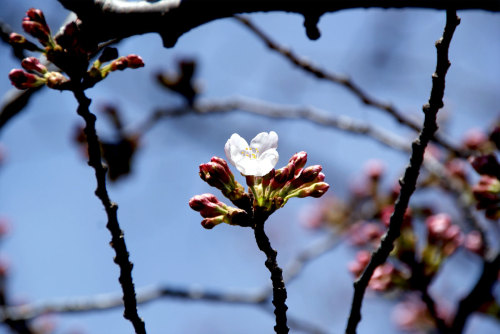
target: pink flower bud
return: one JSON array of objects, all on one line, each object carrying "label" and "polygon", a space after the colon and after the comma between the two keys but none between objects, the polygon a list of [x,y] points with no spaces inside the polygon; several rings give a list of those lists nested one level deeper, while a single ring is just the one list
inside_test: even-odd
[{"label": "pink flower bud", "polygon": [[384,263],[376,268],[369,282],[368,286],[372,289],[376,291],[385,291],[389,289],[392,285],[392,277],[395,273],[395,269],[393,265],[389,263]]},{"label": "pink flower bud", "polygon": [[[322,166],[318,165],[314,165],[301,170],[299,174],[295,173],[297,178],[293,181],[295,187],[297,187],[303,184],[311,182],[318,178],[319,175],[322,170]],[[324,173],[323,176],[319,176],[324,179]]]},{"label": "pink flower bud", "polygon": [[361,275],[368,264],[370,260],[371,256],[370,252],[369,252],[365,250],[361,250],[356,254],[356,258],[354,262],[349,263],[348,268],[351,273],[356,277],[358,277]]},{"label": "pink flower bud", "polygon": [[202,220],[201,225],[206,229],[211,229],[217,225],[218,225],[224,222],[224,216],[221,215],[216,217],[206,218]]},{"label": "pink flower bud", "polygon": [[474,169],[481,175],[500,176],[500,166],[494,154],[489,154],[487,155],[478,156],[474,157],[469,157],[469,161]]},{"label": "pink flower bud", "polygon": [[27,17],[24,18],[24,20],[28,20],[36,22],[48,27],[43,13],[40,9],[30,8],[26,13]]},{"label": "pink flower bud", "polygon": [[483,256],[485,251],[485,247],[484,242],[480,233],[479,232],[474,230],[469,233],[465,236],[464,243],[464,247],[470,251],[477,254],[481,256]]},{"label": "pink flower bud", "polygon": [[41,74],[45,74],[47,72],[47,68],[42,64],[40,62],[37,58],[33,57],[29,57],[22,60],[21,64],[24,69],[28,71],[33,71],[37,72]]},{"label": "pink flower bud", "polygon": [[45,80],[42,78],[30,73],[28,73],[20,69],[14,69],[10,71],[9,76],[12,85],[19,89],[25,89],[30,88],[37,87],[44,84]]},{"label": "pink flower bud", "polygon": [[478,129],[471,129],[465,134],[463,142],[463,146],[468,149],[473,150],[477,150],[484,146],[484,144],[488,141],[488,137],[486,135],[482,130]]},{"label": "pink flower bud", "polygon": [[383,162],[379,160],[375,159],[366,162],[365,167],[364,165],[365,172],[368,177],[369,178],[373,180],[378,180],[382,176],[385,171],[385,166]]},{"label": "pink flower bud", "polygon": [[128,62],[128,67],[134,69],[141,67],[144,67],[144,63],[141,57],[137,55],[131,54],[133,55],[129,55],[126,57]]},{"label": "pink flower bud", "polygon": [[296,170],[300,169],[304,167],[307,161],[307,153],[304,151],[302,151],[295,154],[290,158],[289,163],[294,165]]},{"label": "pink flower bud", "polygon": [[22,44],[26,42],[27,41],[26,39],[23,35],[16,33],[11,33],[9,36],[9,42],[12,44]]},{"label": "pink flower bud", "polygon": [[426,225],[429,233],[429,237],[441,239],[444,235],[447,230],[451,225],[451,217],[447,214],[443,213],[431,216],[426,219]]},{"label": "pink flower bud", "polygon": [[228,213],[225,203],[220,202],[213,194],[205,193],[207,194],[197,195],[190,199],[189,206],[194,210],[200,212],[201,216],[205,218],[216,217]]},{"label": "pink flower bud", "polygon": [[45,76],[47,80],[47,86],[54,89],[62,89],[64,84],[68,83],[70,81],[65,76],[58,72],[48,72]]},{"label": "pink flower bud", "polygon": [[31,8],[27,11],[26,16],[23,20],[22,25],[23,29],[28,33],[39,40],[44,46],[46,46],[51,43],[51,39],[50,30],[46,22],[42,11],[40,10]]}]

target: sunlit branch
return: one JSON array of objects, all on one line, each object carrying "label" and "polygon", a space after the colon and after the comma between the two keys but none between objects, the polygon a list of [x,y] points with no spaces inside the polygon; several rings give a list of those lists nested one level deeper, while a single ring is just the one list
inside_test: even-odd
[{"label": "sunlit branch", "polygon": [[361,310],[364,294],[375,269],[386,261],[390,253],[393,249],[395,240],[399,237],[404,215],[408,207],[409,201],[411,196],[415,190],[420,168],[423,162],[425,149],[431,139],[438,128],[436,121],[437,112],[443,107],[443,99],[445,87],[445,77],[450,64],[448,57],[449,46],[454,32],[460,21],[456,14],[456,10],[447,10],[446,15],[446,23],[442,38],[436,42],[437,56],[436,72],[432,75],[432,87],[428,104],[424,105],[423,109],[425,116],[423,128],[419,135],[418,139],[413,142],[410,162],[406,169],[403,177],[400,181],[401,189],[392,215],[387,233],[382,237],[380,245],[373,253],[370,261],[360,278],[354,282],[354,293],[350,312],[346,329],[346,334],[351,334],[356,333],[357,326],[361,320]]},{"label": "sunlit branch", "polygon": [[403,139],[385,130],[384,131],[368,124],[357,121],[349,117],[343,115],[339,116],[334,116],[326,111],[311,107],[285,106],[247,98],[238,97],[217,101],[206,101],[198,102],[191,108],[185,107],[160,110],[156,112],[139,128],[139,132],[143,133],[147,131],[161,119],[168,117],[177,117],[195,113],[200,115],[204,115],[240,111],[267,117],[279,119],[297,119],[307,120],[313,123],[323,126],[333,128],[353,134],[364,135],[376,140],[384,145],[395,149],[409,152],[410,148],[407,142]]},{"label": "sunlit branch", "polygon": [[229,1],[215,0],[192,0],[188,1],[172,0],[165,0],[152,3],[144,1],[134,2],[111,0],[58,0],[64,7],[76,13],[83,22],[83,26],[88,38],[93,39],[96,43],[116,38],[123,38],[135,35],[153,32],[159,33],[163,40],[163,44],[168,47],[174,46],[178,38],[191,29],[212,21],[238,14],[245,13],[279,11],[300,14],[304,16],[304,25],[308,36],[313,39],[319,38],[319,32],[316,25],[322,14],[346,9],[359,8],[419,8],[442,9],[450,8],[463,9],[481,9],[491,11],[500,11],[500,0],[470,0],[466,1],[444,0],[440,1],[424,0],[339,0],[335,1],[313,0],[297,0],[293,1],[273,0],[262,1],[248,0]]}]

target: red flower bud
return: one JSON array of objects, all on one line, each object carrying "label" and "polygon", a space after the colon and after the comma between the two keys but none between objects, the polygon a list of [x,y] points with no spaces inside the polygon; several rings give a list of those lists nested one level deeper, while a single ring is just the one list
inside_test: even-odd
[{"label": "red flower bud", "polygon": [[48,27],[43,13],[40,9],[30,8],[26,13],[27,17],[26,17],[22,20],[28,20],[33,21],[39,23],[44,26],[47,26],[48,29]]},{"label": "red flower bud", "polygon": [[469,158],[469,161],[474,169],[480,174],[483,175],[496,176],[498,179],[500,176],[500,166],[494,154],[489,154],[487,155],[478,156]]},{"label": "red flower bud", "polygon": [[133,55],[129,55],[126,57],[128,62],[128,67],[135,69],[140,67],[144,67],[144,63],[141,57],[137,55],[131,54]]},{"label": "red flower bud", "polygon": [[208,194],[197,195],[190,199],[189,204],[192,209],[196,211],[199,211],[202,217],[207,218],[215,217],[226,214],[228,212],[225,204],[221,202],[212,194],[206,193]]},{"label": "red flower bud", "polygon": [[37,87],[44,84],[45,80],[42,78],[30,73],[28,73],[20,69],[14,69],[10,71],[9,76],[12,85],[19,89],[25,89],[30,88]]},{"label": "red flower bud", "polygon": [[22,26],[23,28],[26,32],[39,40],[41,44],[45,46],[49,44],[50,38],[51,38],[50,33],[47,29],[39,23],[31,21],[23,21]]},{"label": "red flower bud", "polygon": [[33,57],[29,57],[22,60],[21,64],[24,69],[28,71],[33,71],[37,72],[41,74],[45,74],[47,72],[47,68],[42,64],[40,62],[37,58]]},{"label": "red flower bud", "polygon": [[300,169],[304,167],[307,161],[307,153],[304,151],[302,151],[295,154],[290,158],[289,163],[293,164],[294,165],[296,170]]}]

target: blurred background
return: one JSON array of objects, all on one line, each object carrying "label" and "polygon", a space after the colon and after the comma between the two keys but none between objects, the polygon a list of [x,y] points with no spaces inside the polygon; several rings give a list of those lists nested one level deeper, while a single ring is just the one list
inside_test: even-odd
[{"label": "blurred background", "polygon": [[[385,184],[388,188],[402,175],[409,154],[389,148],[365,136],[348,133],[302,120],[272,119],[237,111],[210,115],[188,115],[160,120],[142,136],[129,174],[108,185],[111,199],[119,204],[118,216],[134,266],[133,277],[137,289],[164,286],[252,293],[270,284],[269,276],[250,229],[222,225],[207,231],[200,226],[201,216],[189,208],[188,201],[193,195],[210,192],[222,199],[217,190],[208,186],[198,177],[198,166],[214,156],[224,157],[224,143],[235,132],[250,141],[258,132],[275,130],[279,136],[280,168],[297,151],[307,151],[310,165],[321,164],[330,187],[328,195],[344,198],[363,173],[365,162],[375,159],[385,162]],[[27,107],[0,130],[0,142],[3,161],[0,167],[0,219],[8,222],[8,235],[1,240],[0,256],[8,272],[7,290],[12,303],[55,301],[119,292],[118,267],[114,264],[105,212],[94,194],[95,176],[74,138],[83,121],[76,113],[76,102],[70,93],[45,89],[32,97]],[[385,113],[367,106],[341,86],[316,79],[267,48],[262,41],[234,18],[209,23],[184,34],[173,49],[164,49],[158,34],[131,37],[117,44],[120,55],[137,54],[144,58],[145,68],[114,73],[86,93],[92,100],[91,110],[98,115],[97,126],[100,138],[108,142],[116,138],[112,123],[102,110],[113,105],[120,112],[126,132],[138,129],[155,110],[184,106],[183,98],[161,87],[156,80],[157,72],[177,73],[180,60],[189,59],[196,62],[195,80],[200,90],[200,101],[223,101],[237,96],[291,106],[313,106],[326,116],[346,116],[403,137],[409,143],[417,136]],[[446,13],[433,10],[367,10],[347,10],[322,16],[319,27],[323,36],[315,42],[306,38],[302,16],[282,13],[253,14],[248,17],[271,37],[322,68],[350,77],[372,96],[395,106],[411,119],[422,120],[421,106],[428,101],[436,58],[434,43],[442,34]],[[500,100],[500,21],[495,14],[479,11],[461,11],[462,20],[451,43],[450,58],[452,64],[446,80],[445,107],[441,112],[440,131],[458,146],[471,128],[484,129],[498,119]],[[289,314],[329,333],[343,333],[351,303],[353,278],[347,266],[357,253],[349,243],[340,242],[335,248],[308,264],[298,278],[288,285]],[[148,333],[271,333],[275,316],[263,307],[166,298],[138,306],[140,315],[144,318]],[[269,219],[266,228],[281,265],[285,267],[301,251],[324,237],[324,232],[306,228],[318,199],[293,199]],[[87,313],[49,315],[37,320],[44,326],[53,327],[53,333],[133,333],[132,325],[122,317],[121,308]],[[42,9],[52,30],[56,32],[69,13],[56,1],[1,0],[0,19],[20,34],[23,15],[31,7]],[[368,291],[364,304],[359,333],[401,333],[391,316],[395,300]],[[431,291],[436,296],[447,295],[453,303],[469,290],[479,269],[478,262],[456,259],[454,277],[443,275]],[[14,89],[8,80],[8,71],[21,65],[4,42],[0,46],[0,91],[5,97]],[[470,319],[465,333],[498,333],[499,323],[477,315]],[[8,333],[7,327],[0,327],[0,333]]]}]

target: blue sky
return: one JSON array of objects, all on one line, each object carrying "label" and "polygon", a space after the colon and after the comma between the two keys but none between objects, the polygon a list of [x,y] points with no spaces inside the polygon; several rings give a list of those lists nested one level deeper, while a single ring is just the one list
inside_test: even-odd
[{"label": "blue sky", "polygon": [[[407,154],[389,149],[369,139],[297,120],[276,120],[236,112],[222,115],[188,116],[162,121],[143,138],[132,176],[109,186],[111,198],[119,204],[119,219],[134,266],[134,280],[137,287],[165,284],[176,286],[197,286],[230,291],[252,291],[269,284],[263,256],[256,247],[251,230],[223,225],[207,232],[200,225],[200,216],[186,205],[190,197],[213,190],[198,177],[198,165],[215,156],[224,156],[223,145],[234,131],[250,140],[257,132],[275,130],[279,136],[280,166],[284,165],[293,153],[304,150],[309,153],[309,164],[322,164],[333,194],[345,196],[349,186],[368,159],[383,159],[386,163],[390,182],[401,174],[407,162]],[[36,301],[94,295],[119,291],[117,266],[113,263],[104,210],[94,194],[95,176],[72,141],[75,127],[82,123],[76,112],[76,103],[70,93],[46,90],[33,98],[27,108],[0,132],[0,142],[7,154],[5,164],[0,167],[0,215],[11,220],[12,230],[0,250],[11,262],[9,290],[13,301]],[[199,64],[197,75],[204,99],[222,99],[232,96],[243,96],[286,105],[315,106],[332,115],[345,115],[401,135],[411,141],[415,135],[378,110],[366,107],[342,87],[319,81],[292,66],[280,56],[267,50],[263,43],[233,19],[224,19],[201,26],[183,35],[173,49],[163,49],[159,36],[151,34],[129,38],[118,45],[120,56],[132,53],[142,55],[146,65],[143,69],[114,73],[87,93],[93,99],[92,110],[99,114],[99,106],[112,102],[123,112],[128,129],[132,129],[157,108],[180,105],[180,99],[157,86],[153,75],[161,70],[176,71],[176,61],[184,57],[195,58]],[[428,100],[435,63],[434,41],[440,37],[444,24],[444,12],[429,10],[370,10],[347,10],[322,16],[319,26],[323,36],[317,41],[307,40],[300,16],[280,13],[256,14],[249,16],[276,40],[324,68],[350,76],[374,97],[392,103],[409,116],[421,119],[421,106]],[[484,128],[498,117],[500,78],[500,49],[496,39],[500,30],[498,15],[477,11],[460,12],[462,22],[453,38],[450,54],[452,65],[447,80],[444,114],[448,117],[440,129],[456,143],[472,127]],[[347,245],[342,245],[310,264],[299,279],[289,286],[290,314],[313,322],[333,333],[343,332],[350,304],[352,279],[346,266],[356,253]],[[139,314],[144,318],[149,333],[271,333],[274,317],[257,307],[162,299],[140,307]],[[267,223],[268,232],[281,264],[286,264],[302,249],[322,236],[301,227],[298,216],[314,199],[292,199],[286,207],[273,215]],[[60,334],[78,327],[86,333],[132,333],[132,326],[121,317],[121,309],[77,315],[53,316]],[[20,23],[27,9],[36,5],[44,11],[54,31],[68,14],[56,1],[22,1],[4,0],[0,5],[0,18],[21,33]],[[368,293],[359,333],[370,333],[375,323],[379,332],[396,332],[390,321],[391,302]],[[0,91],[4,94],[12,89],[7,77],[10,70],[19,66],[6,44],[0,44]],[[496,324],[476,317],[466,332],[494,333]],[[110,138],[112,131],[101,115],[97,125],[101,138]]]}]

